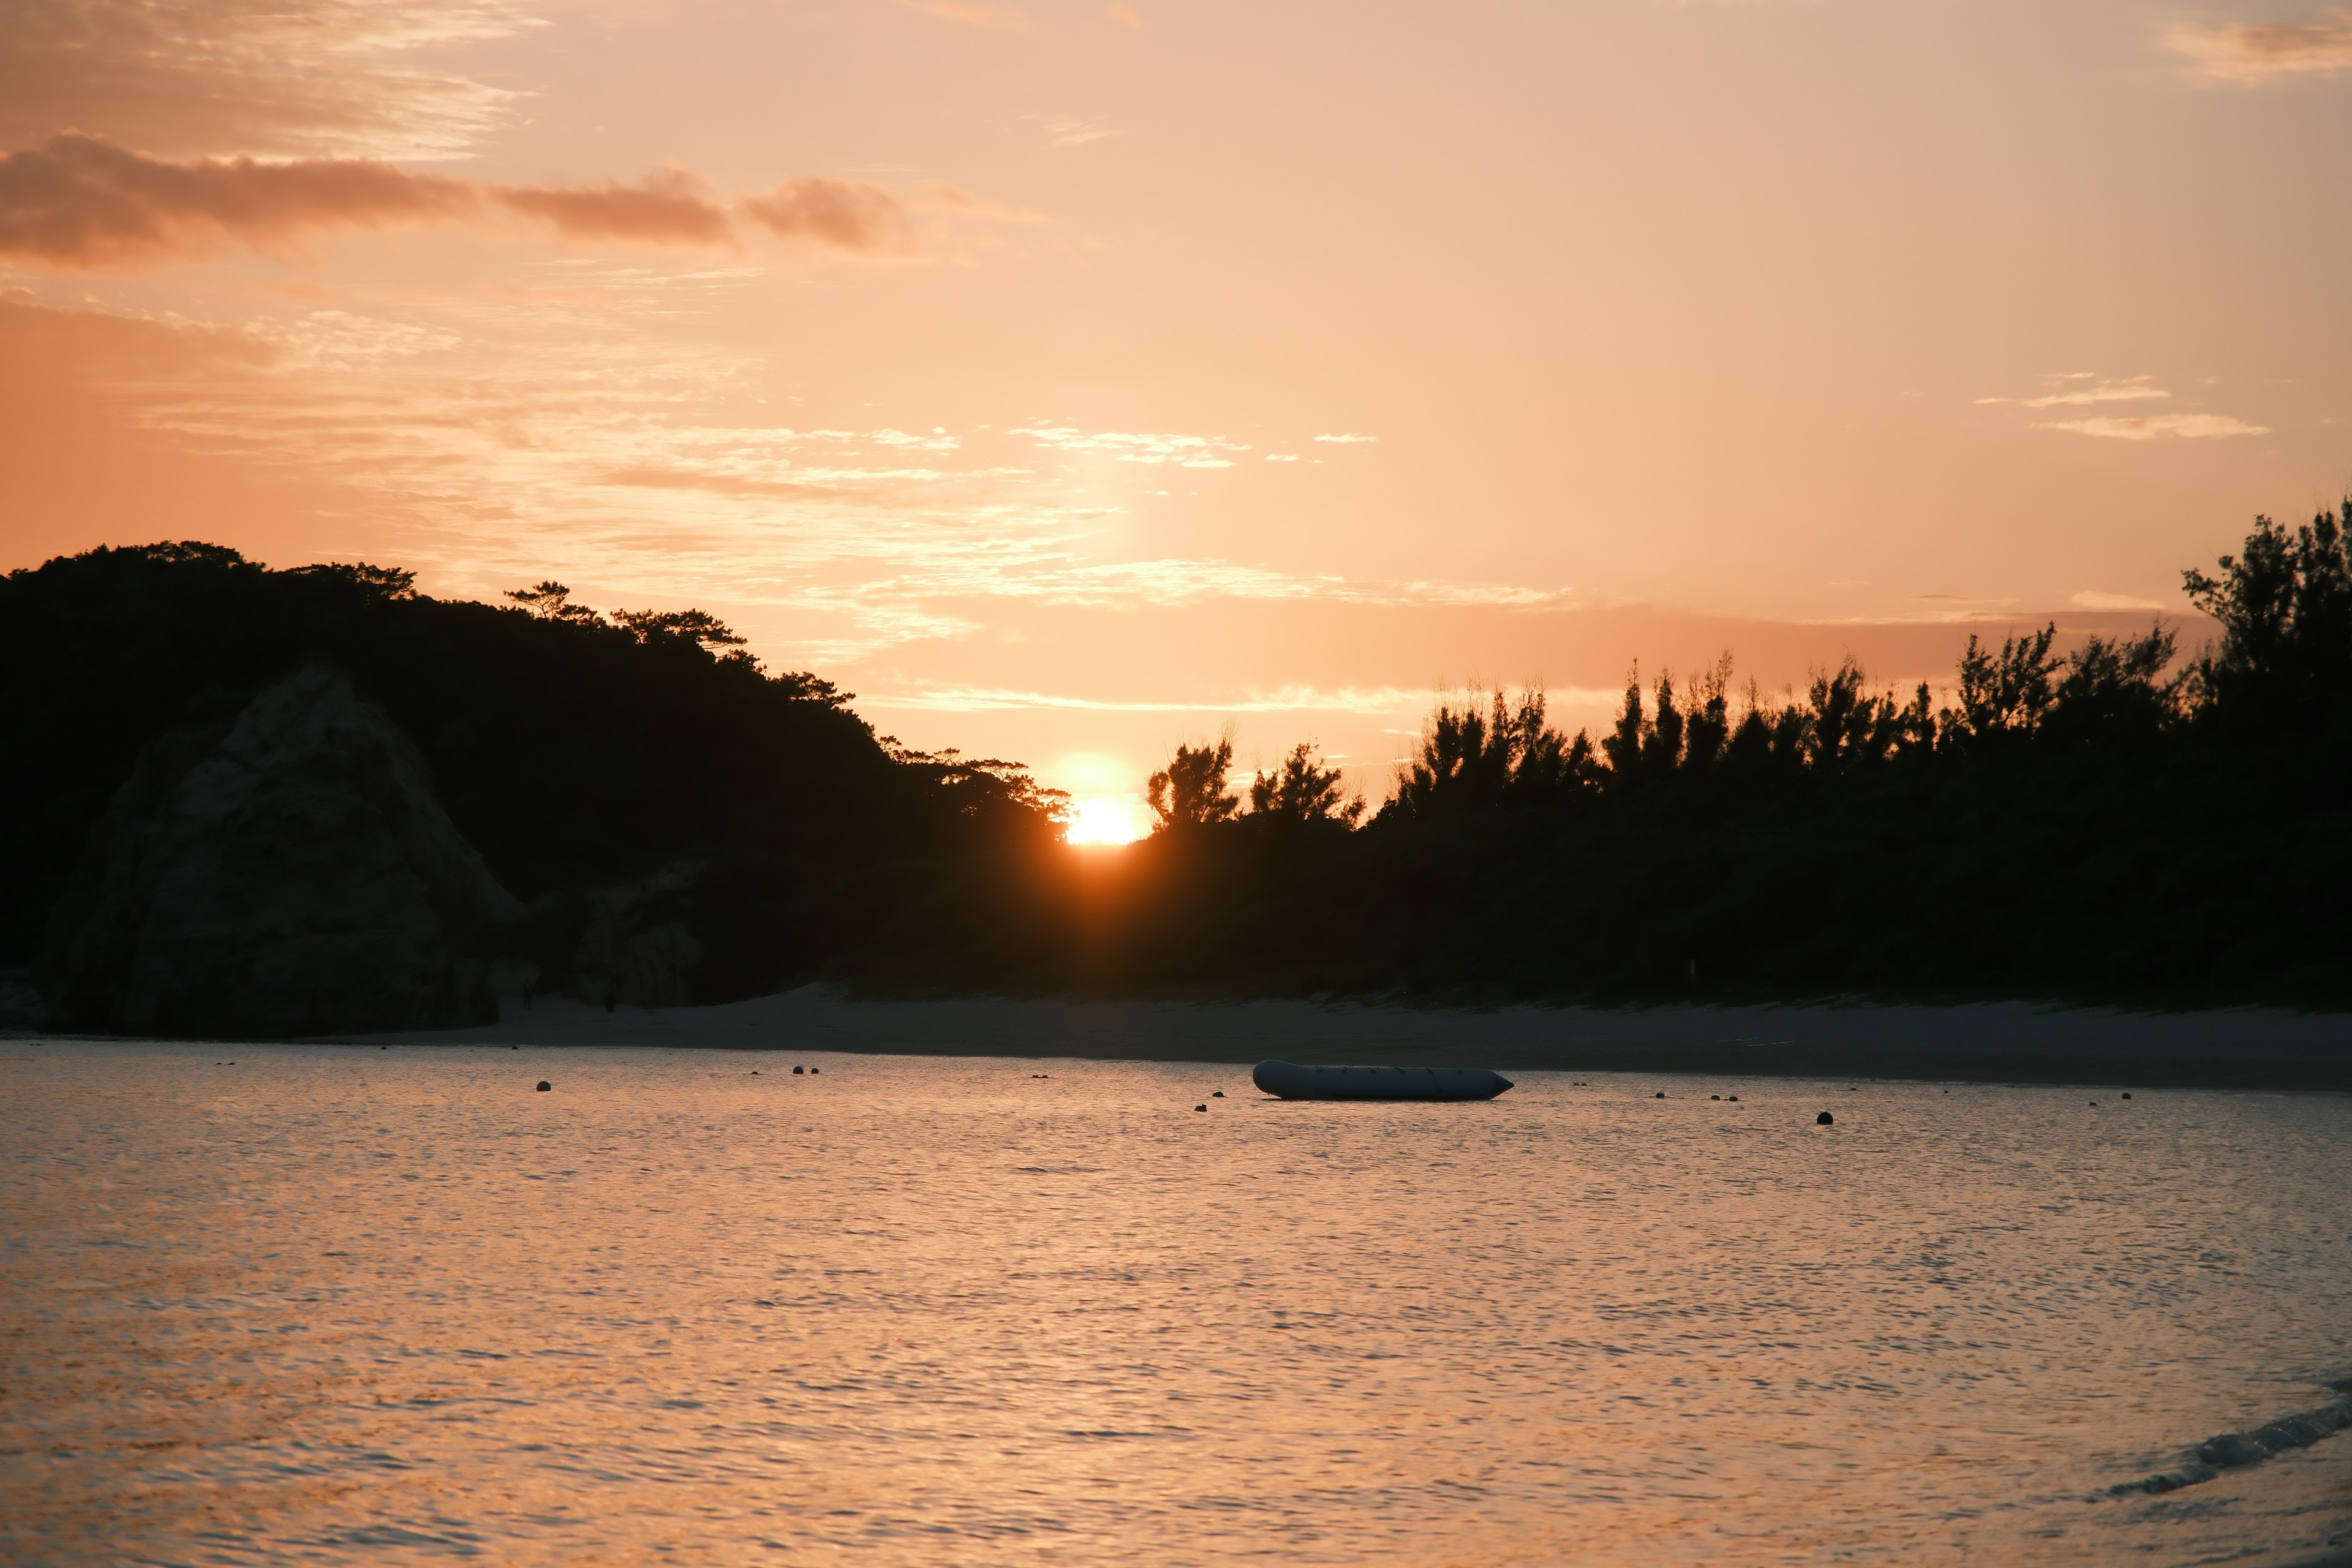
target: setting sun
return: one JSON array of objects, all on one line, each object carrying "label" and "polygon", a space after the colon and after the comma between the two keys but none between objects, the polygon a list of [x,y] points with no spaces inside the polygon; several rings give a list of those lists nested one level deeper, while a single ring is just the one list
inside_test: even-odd
[{"label": "setting sun", "polygon": [[1150,827],[1147,810],[1129,798],[1116,796],[1090,796],[1075,800],[1065,841],[1072,845],[1126,845],[1145,837]]}]

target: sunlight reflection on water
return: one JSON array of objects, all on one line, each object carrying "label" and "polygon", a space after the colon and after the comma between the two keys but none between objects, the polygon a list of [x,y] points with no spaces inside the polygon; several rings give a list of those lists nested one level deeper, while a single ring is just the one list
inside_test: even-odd
[{"label": "sunlight reflection on water", "polygon": [[2169,1498],[2087,1500],[2210,1435],[2318,1404],[2352,1359],[2352,1100],[2343,1097],[1742,1081],[1529,1075],[1490,1104],[1358,1106],[1263,1102],[1234,1067],[671,1051],[8,1044],[0,1044],[5,1402],[0,1419],[0,1558],[35,1563],[770,1560],[776,1550],[893,1563],[2174,1563],[2243,1547],[2315,1547],[2352,1519],[2352,1433]]}]

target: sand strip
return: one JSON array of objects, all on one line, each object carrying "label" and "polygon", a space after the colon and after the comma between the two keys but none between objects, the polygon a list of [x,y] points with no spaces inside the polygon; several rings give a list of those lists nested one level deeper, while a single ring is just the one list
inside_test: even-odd
[{"label": "sand strip", "polygon": [[1522,1007],[1474,1011],[1286,1001],[1232,1003],[975,999],[939,1001],[853,1001],[826,987],[811,986],[772,996],[709,1007],[603,1009],[556,998],[508,1003],[500,1023],[472,1029],[350,1037],[356,1042],[663,1047],[1246,1063],[1275,1056],[1304,1063],[1365,1062],[1528,1070],[1668,1072],[2285,1089],[2352,1089],[2352,1016],[2257,1008],[2152,1014],[2014,1003],[1937,1006],[1827,1005],[1610,1009]]}]

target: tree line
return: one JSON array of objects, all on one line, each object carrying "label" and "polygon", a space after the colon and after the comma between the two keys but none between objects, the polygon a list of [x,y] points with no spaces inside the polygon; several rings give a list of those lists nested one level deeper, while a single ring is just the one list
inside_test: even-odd
[{"label": "tree line", "polygon": [[193,542],[87,552],[0,577],[0,699],[19,763],[0,772],[0,967],[27,963],[90,829],[144,749],[173,727],[220,721],[307,658],[331,659],[417,741],[451,818],[524,901],[695,866],[685,919],[709,952],[696,994],[719,1001],[817,978],[892,992],[1194,995],[1358,994],[1444,1002],[2012,996],[2128,1002],[2352,1004],[2352,587],[2347,506],[2291,529],[2260,519],[2240,550],[2183,577],[2187,601],[2215,624],[2210,644],[2185,652],[2172,626],[2061,650],[2054,626],[1967,645],[1946,696],[1877,688],[1848,659],[1781,700],[1739,685],[1727,658],[1687,680],[1632,679],[1606,731],[1563,733],[1538,690],[1442,701],[1376,810],[1307,744],[1241,783],[1228,740],[1180,747],[1148,784],[1159,831],[1118,857],[1070,854],[1059,843],[1067,802],[1013,763],[908,749],[856,716],[853,696],[810,671],[767,671],[724,623],[702,611],[594,611],[551,579],[488,605],[425,596],[404,570],[344,563],[273,571],[223,547]]},{"label": "tree line", "polygon": [[[2252,753],[2340,745],[2352,703],[2352,567],[2347,567],[2347,512],[2325,511],[2293,531],[2262,517],[2239,552],[2219,558],[2217,574],[2184,572],[2185,595],[2220,628],[2215,642],[2182,660],[2177,629],[2160,619],[2139,637],[2095,637],[2061,655],[2054,622],[1992,646],[1971,635],[1958,664],[1949,700],[1939,705],[1924,681],[1907,695],[1875,690],[1850,656],[1791,701],[1774,702],[1751,681],[1737,692],[1730,652],[1679,689],[1670,671],[1644,688],[1635,668],[1612,727],[1600,737],[1552,728],[1541,689],[1442,703],[1428,716],[1412,754],[1370,826],[1501,810],[1547,810],[1696,779],[1839,776],[1885,767],[1915,769],[2034,750],[2098,747],[2140,754],[2153,748],[2226,748]],[[1210,827],[1248,815],[1355,826],[1366,809],[1307,743],[1250,784],[1248,808],[1227,788],[1234,755],[1230,741],[1178,746],[1167,768],[1149,780],[1149,798],[1159,832]]]},{"label": "tree line", "polygon": [[1388,990],[1433,997],[1570,996],[1663,999],[1698,994],[2031,994],[2086,999],[2347,1001],[2352,748],[2352,502],[2291,528],[2260,517],[2239,550],[2182,577],[2186,602],[2214,623],[2212,641],[2188,653],[2162,618],[2138,636],[2095,636],[2063,652],[2055,626],[1967,643],[1945,695],[1875,688],[1850,658],[1781,700],[1738,685],[1728,654],[1691,679],[1629,678],[1614,723],[1599,735],[1554,727],[1540,689],[1443,700],[1430,715],[1388,798],[1370,813],[1307,745],[1237,792],[1229,742],[1181,746],[1150,786],[1157,829],[1141,851],[1126,943],[1101,942],[1106,970],[1205,983],[1255,970],[1267,989]]}]

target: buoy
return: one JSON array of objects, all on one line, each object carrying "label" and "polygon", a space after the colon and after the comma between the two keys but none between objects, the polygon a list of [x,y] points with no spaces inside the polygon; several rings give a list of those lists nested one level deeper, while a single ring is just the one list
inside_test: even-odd
[{"label": "buoy", "polygon": [[1710,1094],[1710,1100],[1719,1101],[1722,1096],[1716,1094]]},{"label": "buoy", "polygon": [[803,1068],[800,1066],[795,1066],[792,1071],[796,1075],[800,1075],[804,1071]]},{"label": "buoy", "polygon": [[1728,1102],[1737,1102],[1739,1099],[1736,1094],[1728,1097]]},{"label": "buoy", "polygon": [[2124,1100],[2129,1100],[2133,1097],[2129,1091],[2124,1091],[2120,1097]]},{"label": "buoy", "polygon": [[1833,1124],[1833,1116],[1825,1110],[1819,1113],[1816,1120],[1816,1124],[1825,1126]]},{"label": "buoy", "polygon": [[1660,1100],[1667,1098],[1664,1091],[1658,1091],[1654,1097]]},{"label": "buoy", "polygon": [[1223,1091],[1213,1091],[1213,1098],[1225,1098]]},{"label": "buoy", "polygon": [[809,1070],[812,1075],[818,1074],[822,1069],[812,1067]]},{"label": "buoy", "polygon": [[1201,1112],[1204,1112],[1207,1109],[1205,1103],[1196,1104],[1195,1110]]},{"label": "buoy", "polygon": [[546,1080],[540,1080],[536,1087],[538,1092],[547,1092],[551,1090],[551,1084]]}]

